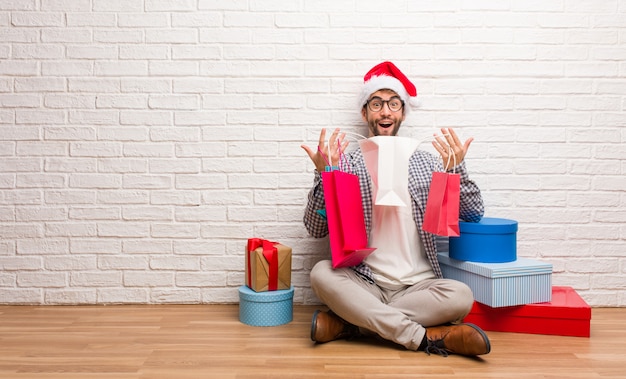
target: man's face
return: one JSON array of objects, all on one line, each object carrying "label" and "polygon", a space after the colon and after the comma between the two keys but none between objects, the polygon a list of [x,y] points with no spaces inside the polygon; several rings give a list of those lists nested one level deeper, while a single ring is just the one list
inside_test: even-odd
[{"label": "man's face", "polygon": [[362,110],[362,119],[368,124],[369,132],[369,137],[381,135],[394,136],[397,134],[401,124],[405,118],[404,107],[396,111],[391,110],[387,101],[395,97],[399,97],[394,91],[383,89],[372,93],[368,99],[371,100],[376,98],[383,101],[383,105],[381,109],[377,111],[372,111],[366,104]]}]

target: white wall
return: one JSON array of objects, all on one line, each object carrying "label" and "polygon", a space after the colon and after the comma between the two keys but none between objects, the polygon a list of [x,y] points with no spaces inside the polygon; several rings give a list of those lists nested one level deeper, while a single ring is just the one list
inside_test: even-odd
[{"label": "white wall", "polygon": [[464,137],[475,136],[467,161],[473,176],[483,190],[488,215],[519,220],[518,255],[554,263],[553,284],[574,286],[592,306],[626,306],[626,62],[626,0],[431,1],[217,0],[0,0],[0,303],[23,304],[152,303],[213,303],[238,301],[236,288],[243,282],[243,251],[247,237],[262,237],[282,242],[294,248],[293,274],[297,303],[317,301],[308,288],[308,271],[324,254],[326,241],[309,239],[301,222],[304,199],[313,178],[311,163],[299,146],[304,142],[314,146],[320,128],[340,126],[364,133],[354,102],[363,74],[376,63],[389,59],[402,68],[418,87],[422,107],[407,118],[402,133],[424,139],[441,127],[454,126]]}]

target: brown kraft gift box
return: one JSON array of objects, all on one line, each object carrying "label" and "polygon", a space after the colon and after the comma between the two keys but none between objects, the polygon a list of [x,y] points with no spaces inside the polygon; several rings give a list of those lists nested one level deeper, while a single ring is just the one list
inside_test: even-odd
[{"label": "brown kraft gift box", "polygon": [[285,245],[278,243],[256,238],[250,238],[246,250],[246,262],[245,269],[246,285],[253,290],[257,292],[280,290],[286,290],[291,288],[291,271],[292,249]]}]

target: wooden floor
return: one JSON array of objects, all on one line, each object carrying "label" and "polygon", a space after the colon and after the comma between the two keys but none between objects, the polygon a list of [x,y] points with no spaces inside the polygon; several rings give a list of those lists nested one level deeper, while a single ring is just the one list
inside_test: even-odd
[{"label": "wooden floor", "polygon": [[492,345],[492,353],[481,358],[427,356],[424,352],[411,352],[390,344],[373,341],[337,341],[317,346],[309,340],[311,314],[316,307],[294,306],[294,322],[276,327],[251,327],[238,322],[238,305],[159,305],[155,306],[80,306],[68,307],[0,306],[0,378],[34,378],[41,379],[104,378],[108,379],[159,378],[175,379],[196,378],[475,378],[626,378],[626,308],[593,309],[591,338],[488,332]]}]

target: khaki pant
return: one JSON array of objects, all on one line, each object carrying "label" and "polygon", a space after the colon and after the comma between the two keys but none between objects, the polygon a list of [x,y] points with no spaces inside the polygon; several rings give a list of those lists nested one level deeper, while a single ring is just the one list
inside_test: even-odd
[{"label": "khaki pant", "polygon": [[445,323],[459,321],[470,312],[473,302],[473,294],[468,286],[458,281],[447,279],[430,279],[398,290],[392,291],[366,281],[349,268],[333,269],[329,260],[317,262],[311,272],[311,285],[319,299],[338,315],[348,322],[357,326],[364,332],[374,333],[386,340],[392,341],[405,347],[410,350],[418,350],[426,332],[425,327],[440,325]]}]

